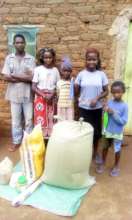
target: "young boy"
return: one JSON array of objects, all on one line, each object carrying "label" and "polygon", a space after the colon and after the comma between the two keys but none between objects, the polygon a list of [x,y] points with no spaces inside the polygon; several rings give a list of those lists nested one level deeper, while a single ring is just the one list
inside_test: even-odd
[{"label": "young boy", "polygon": [[101,174],[102,173],[104,172],[104,168],[109,148],[111,145],[112,144],[114,145],[115,159],[114,165],[110,173],[111,176],[118,176],[120,171],[119,166],[120,156],[121,152],[121,148],[123,137],[123,129],[128,119],[128,107],[126,103],[122,100],[122,97],[125,92],[125,86],[123,82],[119,81],[115,81],[112,85],[111,88],[111,92],[113,96],[113,99],[109,100],[107,105],[104,110],[108,113],[108,124],[105,130],[104,137],[104,143],[102,155],[103,162],[96,168],[96,172]]}]

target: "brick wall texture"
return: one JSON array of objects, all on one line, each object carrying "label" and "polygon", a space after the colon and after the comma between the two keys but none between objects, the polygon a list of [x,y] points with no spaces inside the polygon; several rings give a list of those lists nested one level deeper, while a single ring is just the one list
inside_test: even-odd
[{"label": "brick wall texture", "polygon": [[[78,71],[83,68],[84,64],[84,55],[87,47],[91,46],[95,47],[99,50],[101,54],[102,62],[104,68],[109,78],[112,79],[113,76],[114,66],[111,65],[112,55],[112,49],[113,37],[108,36],[108,31],[111,27],[112,24],[115,19],[124,8],[124,7],[129,6],[132,1],[130,0],[0,0],[0,68],[2,68],[4,58],[8,52],[7,39],[7,33],[5,29],[4,30],[4,25],[41,25],[40,31],[37,36],[37,47],[38,49],[45,46],[53,47],[56,51],[57,55],[57,60],[59,60],[62,55],[67,54],[71,57],[73,64],[74,68],[74,72],[76,75]],[[1,78],[0,83],[0,135],[10,135],[10,105],[4,99],[4,95],[6,87],[6,84]]]}]

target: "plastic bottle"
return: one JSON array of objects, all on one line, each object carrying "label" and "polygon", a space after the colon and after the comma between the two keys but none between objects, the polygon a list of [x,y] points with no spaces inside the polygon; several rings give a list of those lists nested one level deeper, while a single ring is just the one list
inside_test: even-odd
[{"label": "plastic bottle", "polygon": [[103,117],[103,125],[104,133],[108,125],[108,113],[106,112],[104,112]]}]

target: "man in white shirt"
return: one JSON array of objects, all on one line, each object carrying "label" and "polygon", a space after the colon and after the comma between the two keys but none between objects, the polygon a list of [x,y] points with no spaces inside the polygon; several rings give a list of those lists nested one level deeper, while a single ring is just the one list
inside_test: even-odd
[{"label": "man in white shirt", "polygon": [[[33,107],[32,96],[31,85],[33,74],[33,70],[35,66],[35,61],[34,57],[30,55],[25,52],[25,48],[26,42],[24,36],[20,34],[18,34],[14,36],[13,42],[15,49],[15,53],[10,54],[6,57],[4,65],[2,72],[3,75],[4,73],[4,78],[7,82],[8,80],[8,85],[6,93],[6,99],[10,101],[11,105],[11,109],[12,129],[12,133],[13,145],[9,147],[9,151],[15,151],[20,145],[22,140],[23,134],[23,123],[25,126],[25,130],[29,133],[32,129],[33,125],[32,121],[33,117]],[[24,123],[23,121],[24,118]]]}]

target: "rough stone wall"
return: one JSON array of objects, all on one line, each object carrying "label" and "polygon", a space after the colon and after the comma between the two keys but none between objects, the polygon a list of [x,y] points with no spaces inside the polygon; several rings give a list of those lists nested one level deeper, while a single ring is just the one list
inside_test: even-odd
[{"label": "rough stone wall", "polygon": [[[122,9],[127,6],[132,2],[131,0],[0,0],[0,68],[2,68],[4,58],[7,53],[7,33],[5,29],[4,30],[4,25],[41,25],[40,30],[37,36],[37,49],[46,46],[53,47],[57,53],[57,60],[59,60],[62,55],[66,54],[70,55],[73,62],[74,70],[74,74],[77,74],[78,71],[83,68],[84,64],[84,56],[86,49],[90,46],[95,47],[99,50],[101,54],[102,64],[109,78],[112,79],[113,77],[114,67],[113,65],[114,57],[112,57],[112,49],[113,37],[108,35],[108,30],[110,29],[112,24]],[[6,85],[1,78],[0,83],[0,131],[1,135],[8,134],[9,136],[10,124],[10,115],[9,104],[4,99],[4,94]]]}]

